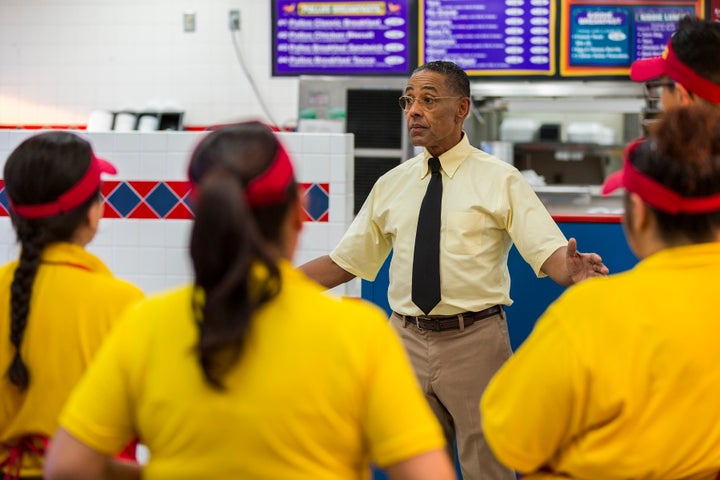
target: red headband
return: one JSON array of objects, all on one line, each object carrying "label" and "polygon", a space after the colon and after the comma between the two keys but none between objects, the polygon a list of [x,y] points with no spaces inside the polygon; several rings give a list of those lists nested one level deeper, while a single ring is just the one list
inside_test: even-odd
[{"label": "red headband", "polygon": [[715,104],[720,104],[720,85],[717,84],[701,76],[681,61],[674,53],[672,48],[671,41],[668,41],[666,48],[662,56],[637,60],[631,65],[630,76],[632,80],[642,82],[652,80],[660,77],[666,75],[671,79],[681,84],[690,91],[707,100]]},{"label": "red headband", "polygon": [[[245,197],[248,204],[252,207],[257,207],[280,203],[286,199],[287,188],[291,183],[294,177],[294,173],[291,161],[287,152],[281,143],[276,139],[277,150],[272,162],[265,171],[256,177],[249,181],[245,189]],[[195,199],[196,195],[196,184],[193,178],[190,178],[191,188],[191,198]]]},{"label": "red headband", "polygon": [[50,217],[69,212],[83,204],[86,201],[100,188],[101,182],[101,173],[117,174],[117,170],[112,164],[105,160],[98,158],[93,153],[91,159],[88,169],[81,179],[68,190],[59,196],[57,200],[48,203],[20,205],[16,204],[9,198],[10,207],[15,214],[20,217],[30,219],[36,219]]},{"label": "red headband", "polygon": [[674,215],[682,213],[689,214],[699,214],[720,211],[720,193],[701,197],[685,197],[641,172],[632,165],[630,158],[639,147],[648,140],[644,138],[639,138],[628,144],[624,151],[623,166],[621,170],[610,175],[603,184],[602,195],[608,195],[622,186],[629,192],[637,193],[644,202],[661,211]]},{"label": "red headband", "polygon": [[254,207],[279,203],[286,199],[286,191],[293,179],[293,167],[288,153],[279,141],[277,141],[277,151],[272,163],[264,172],[250,181],[245,189],[245,194],[248,204]]}]

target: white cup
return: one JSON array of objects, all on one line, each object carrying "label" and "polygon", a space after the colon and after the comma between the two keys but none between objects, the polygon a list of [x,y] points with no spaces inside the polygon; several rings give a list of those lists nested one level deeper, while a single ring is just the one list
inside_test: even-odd
[{"label": "white cup", "polygon": [[136,116],[135,114],[126,112],[122,112],[115,115],[114,131],[135,131]]},{"label": "white cup", "polygon": [[153,114],[145,114],[140,117],[138,124],[138,130],[144,132],[149,132],[156,131],[158,128],[159,120],[157,115]]},{"label": "white cup", "polygon": [[112,130],[113,116],[111,112],[104,110],[96,110],[91,112],[87,125],[86,129],[87,131],[106,132]]}]

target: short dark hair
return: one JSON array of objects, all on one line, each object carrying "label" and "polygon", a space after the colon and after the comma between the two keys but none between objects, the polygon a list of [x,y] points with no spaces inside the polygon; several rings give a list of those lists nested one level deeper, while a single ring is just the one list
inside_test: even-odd
[{"label": "short dark hair", "polygon": [[698,74],[716,84],[720,84],[720,23],[687,16],[680,20],[678,27],[671,39],[672,48],[676,56],[685,64]]},{"label": "short dark hair", "polygon": [[[630,159],[633,165],[640,171],[685,197],[701,197],[720,193],[720,110],[707,103],[702,103],[669,109],[658,121],[650,127],[650,141],[644,143]],[[696,214],[671,214],[651,207],[657,219],[659,234],[665,242],[672,245],[680,239],[700,243],[714,241],[720,225],[720,211]]]},{"label": "short dark hair", "polygon": [[422,71],[427,70],[443,74],[446,78],[446,83],[452,92],[465,97],[470,97],[470,83],[468,75],[463,69],[453,62],[449,61],[432,61],[418,67],[413,71],[413,75]]}]

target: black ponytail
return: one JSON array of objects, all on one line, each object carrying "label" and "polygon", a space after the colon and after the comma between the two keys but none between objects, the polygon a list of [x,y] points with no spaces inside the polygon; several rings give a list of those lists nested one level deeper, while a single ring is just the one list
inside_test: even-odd
[{"label": "black ponytail", "polygon": [[[84,140],[68,132],[47,132],[29,138],[19,145],[8,158],[4,170],[4,180],[8,196],[14,203],[24,205],[45,203],[56,199],[78,181],[87,170],[92,156],[90,145]],[[11,211],[11,217],[20,247],[20,258],[11,283],[10,328],[10,340],[15,352],[6,373],[10,381],[22,391],[27,389],[31,380],[31,374],[21,355],[21,348],[29,317],[34,281],[40,265],[41,253],[46,246],[52,243],[70,240],[81,225],[86,221],[88,210],[99,197],[99,191],[79,207],[70,212],[47,218],[29,219],[19,217]]]},{"label": "black ponytail", "polygon": [[15,271],[11,287],[11,315],[10,340],[15,349],[14,355],[7,373],[11,382],[23,391],[29,386],[30,374],[20,354],[20,350],[30,308],[30,300],[34,279],[40,263],[40,254],[45,245],[45,241],[41,232],[33,232],[28,235],[27,241],[23,242],[18,265]]},{"label": "black ponytail", "polygon": [[255,121],[221,129],[211,134],[203,140],[194,152],[190,167],[190,178],[196,186],[194,211],[195,219],[191,236],[190,251],[194,268],[196,293],[193,297],[193,310],[200,332],[198,347],[200,365],[207,382],[216,389],[223,389],[223,377],[237,362],[241,355],[253,316],[263,305],[279,294],[281,287],[281,276],[276,260],[281,243],[281,227],[290,207],[296,203],[296,186],[294,182],[289,186],[285,202],[252,209],[245,200],[244,188],[247,183],[270,165],[277,149],[277,142],[272,132],[265,126]]}]

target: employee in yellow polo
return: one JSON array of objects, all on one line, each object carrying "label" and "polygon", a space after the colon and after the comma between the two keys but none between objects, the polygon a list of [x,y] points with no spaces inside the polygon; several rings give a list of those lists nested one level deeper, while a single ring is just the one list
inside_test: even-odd
[{"label": "employee in yellow polo", "polygon": [[530,336],[490,382],[481,402],[484,433],[492,450],[503,464],[524,474],[523,478],[631,479],[716,479],[720,470],[720,402],[720,363],[717,280],[720,276],[720,109],[702,103],[668,110],[652,128],[650,136],[631,143],[626,150],[623,169],[606,180],[605,192],[625,187],[623,224],[630,247],[641,260],[632,270],[606,278],[592,279],[569,289],[543,314]]},{"label": "employee in yellow polo", "polygon": [[[332,298],[290,264],[302,224],[302,207],[289,156],[269,128],[255,121],[218,129],[203,139],[193,154],[189,171],[195,194],[195,220],[189,245],[195,273],[194,283],[141,302],[126,315],[69,401],[60,419],[61,428],[51,448],[44,478],[51,480],[85,478],[202,479],[368,479],[370,461],[387,471],[393,479],[440,480],[455,478],[445,450],[443,434],[420,390],[400,342],[380,310],[360,300]],[[150,450],[150,461],[140,472],[108,456],[136,434]]]},{"label": "employee in yellow polo", "polygon": [[12,222],[20,245],[20,259],[0,267],[0,419],[0,475],[24,478],[39,478],[42,474],[44,449],[57,427],[57,419],[64,402],[122,311],[143,296],[138,288],[115,277],[101,260],[84,249],[96,233],[103,209],[100,193],[101,173],[115,173],[114,166],[95,157],[88,142],[70,132],[42,132],[24,141],[8,156],[3,173],[6,192],[10,201]]}]

